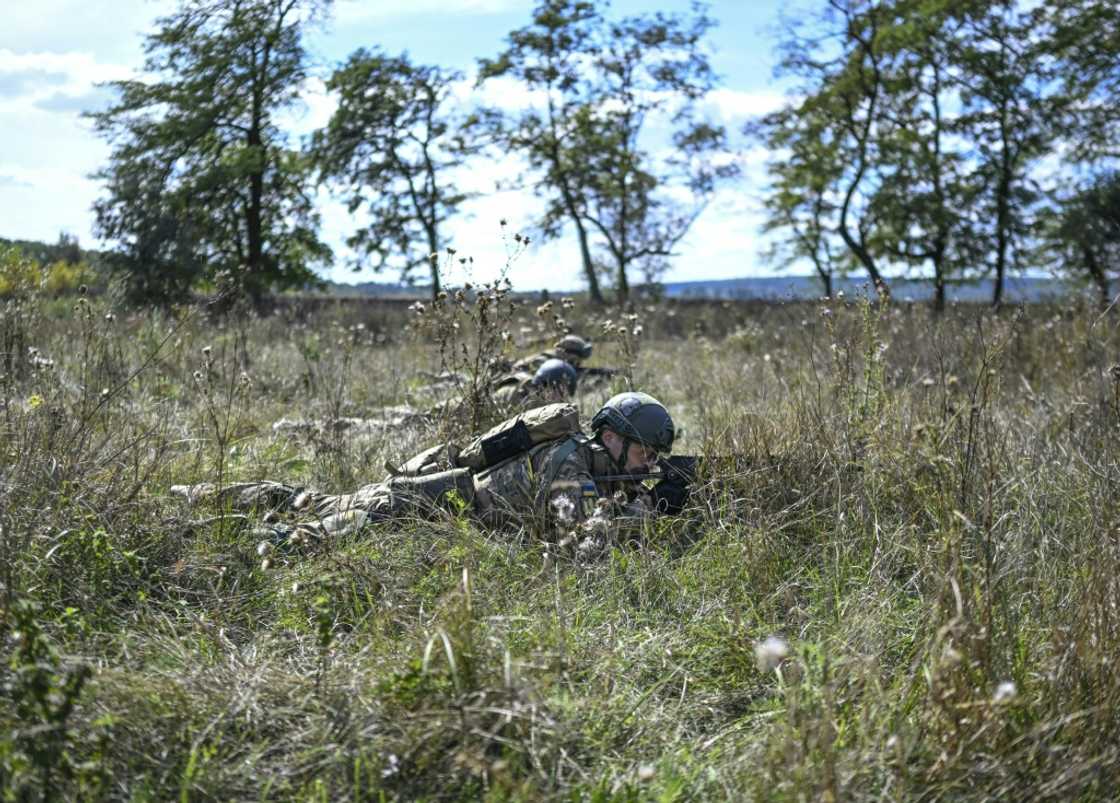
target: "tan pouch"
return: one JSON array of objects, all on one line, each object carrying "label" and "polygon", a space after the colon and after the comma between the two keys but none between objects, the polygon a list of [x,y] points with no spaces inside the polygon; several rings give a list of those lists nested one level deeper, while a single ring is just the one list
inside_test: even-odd
[{"label": "tan pouch", "polygon": [[566,403],[555,403],[532,409],[500,423],[462,449],[457,458],[457,465],[479,471],[498,464],[514,456],[528,452],[535,445],[567,436],[579,431],[579,411],[574,405]]}]

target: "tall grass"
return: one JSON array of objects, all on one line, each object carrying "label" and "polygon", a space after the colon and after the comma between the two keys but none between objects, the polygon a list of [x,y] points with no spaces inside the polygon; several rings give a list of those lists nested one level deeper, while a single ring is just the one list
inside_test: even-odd
[{"label": "tall grass", "polygon": [[76,303],[41,298],[2,302],[0,369],[0,794],[4,799],[257,800],[1111,799],[1120,780],[1120,678],[1113,665],[1120,652],[1120,377],[1117,320],[1080,307],[1035,307],[999,315],[961,306],[938,318],[920,307],[853,300],[821,305],[660,304],[611,318],[577,305],[516,304],[499,333],[464,333],[497,349],[539,347],[567,327],[596,338],[596,361],[626,369],[614,384],[579,398],[585,414],[630,382],[667,403],[683,432],[680,450],[739,455],[695,493],[691,510],[590,561],[524,533],[487,533],[464,516],[385,525],[306,551],[258,557],[254,520],[190,506],[166,493],[171,484],[272,478],[339,492],[383,477],[385,460],[398,461],[448,429],[440,420],[372,437],[274,432],[273,420],[363,415],[383,405],[439,401],[417,372],[438,370],[447,345],[410,333],[414,315],[398,304],[345,304],[212,318],[203,309],[156,316],[113,309],[108,296]]}]

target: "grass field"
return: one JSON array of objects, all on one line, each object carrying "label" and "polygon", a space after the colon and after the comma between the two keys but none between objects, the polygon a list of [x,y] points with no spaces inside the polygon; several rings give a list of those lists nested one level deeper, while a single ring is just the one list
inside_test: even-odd
[{"label": "grass field", "polygon": [[[102,299],[4,301],[0,353],[0,800],[720,800],[1113,799],[1120,775],[1120,336],[1117,316],[1075,306],[1001,311],[959,306],[938,319],[923,307],[846,300],[825,305],[667,304],[638,308],[627,319],[560,302],[542,309],[500,295],[419,313],[391,303],[286,304],[272,314],[129,313]],[[477,368],[502,348],[515,355],[549,343],[565,323],[596,341],[595,363],[624,368],[614,384],[579,398],[585,416],[628,382],[662,399],[682,431],[678,452],[744,455],[746,470],[708,478],[689,511],[590,561],[523,533],[486,533],[464,517],[370,528],[358,536],[261,560],[250,520],[186,505],[166,492],[175,483],[274,478],[340,492],[384,477],[383,464],[502,415],[476,393],[470,414],[365,439],[328,431],[303,437],[271,429],[276,419],[360,416],[387,405],[433,403],[416,372]]]}]

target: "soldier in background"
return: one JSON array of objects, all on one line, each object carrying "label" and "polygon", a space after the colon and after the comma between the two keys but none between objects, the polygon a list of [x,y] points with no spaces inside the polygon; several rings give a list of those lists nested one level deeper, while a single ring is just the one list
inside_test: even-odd
[{"label": "soldier in background", "polygon": [[541,364],[534,374],[520,372],[512,375],[499,382],[492,393],[493,400],[504,406],[535,406],[564,400],[574,397],[578,381],[578,375],[575,368],[567,362],[553,357]]},{"label": "soldier in background", "polygon": [[[676,430],[667,408],[646,393],[626,392],[610,398],[590,421],[591,437],[578,430],[578,412],[569,405],[550,405],[522,414],[482,437],[480,453],[513,447],[513,453],[481,469],[462,465],[462,453],[445,444],[427,451],[408,462],[418,464],[417,475],[402,474],[343,495],[320,493],[276,482],[239,483],[218,489],[208,484],[171,487],[171,493],[194,503],[206,500],[220,501],[237,510],[258,512],[270,518],[294,512],[301,520],[294,525],[272,524],[264,533],[267,540],[297,542],[353,533],[369,523],[432,517],[467,508],[482,525],[507,529],[529,525],[539,531],[579,540],[583,549],[596,549],[621,531],[636,530],[657,513],[645,486],[625,477],[657,471],[658,459],[671,450]],[[563,432],[557,437],[525,447],[517,438],[528,436],[526,422],[535,422],[538,431]]]},{"label": "soldier in background", "polygon": [[566,362],[578,371],[582,368],[583,361],[590,358],[593,350],[592,343],[577,335],[569,334],[560,339],[551,351],[546,351],[515,361],[512,366],[512,370],[533,374],[548,360],[560,359]]}]

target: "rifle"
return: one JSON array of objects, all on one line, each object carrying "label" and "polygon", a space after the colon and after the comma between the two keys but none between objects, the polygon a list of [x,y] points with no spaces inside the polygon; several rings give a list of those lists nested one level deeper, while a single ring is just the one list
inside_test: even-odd
[{"label": "rifle", "polygon": [[605,367],[592,366],[588,367],[582,367],[577,369],[577,375],[580,380],[587,378],[604,378],[609,379],[615,377],[620,373],[620,369]]},{"label": "rifle", "polygon": [[703,467],[711,463],[716,463],[734,458],[694,455],[673,455],[667,458],[658,459],[658,472],[612,475],[595,477],[596,482],[641,482],[651,480],[658,480],[650,491],[655,509],[662,514],[675,515],[680,514],[687,504],[698,473],[703,473]]}]

